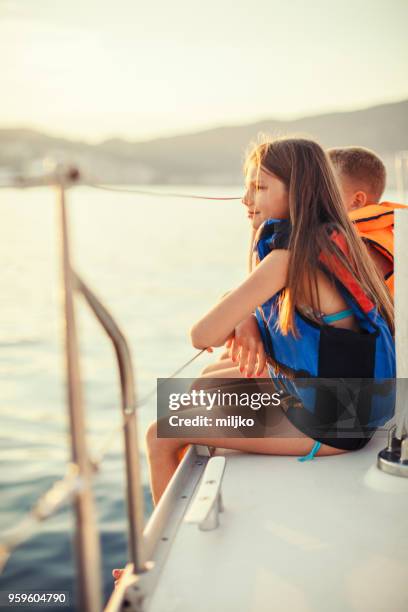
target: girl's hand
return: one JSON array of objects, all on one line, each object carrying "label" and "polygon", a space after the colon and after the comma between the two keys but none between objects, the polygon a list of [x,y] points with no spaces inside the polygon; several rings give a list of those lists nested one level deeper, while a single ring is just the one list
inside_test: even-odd
[{"label": "girl's hand", "polygon": [[234,337],[229,339],[225,345],[229,348],[232,361],[239,364],[240,371],[248,377],[257,376],[261,375],[266,365],[266,357],[261,336],[255,316],[252,314],[236,326]]}]

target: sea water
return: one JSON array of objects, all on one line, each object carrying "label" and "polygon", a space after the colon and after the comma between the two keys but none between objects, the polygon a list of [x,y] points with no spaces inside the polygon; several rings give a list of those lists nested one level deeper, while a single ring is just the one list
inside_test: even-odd
[{"label": "sea water", "polygon": [[[198,352],[189,343],[188,328],[223,294],[242,280],[245,276],[249,236],[247,215],[240,201],[208,201],[146,196],[98,191],[88,187],[78,187],[69,191],[67,197],[74,267],[108,307],[127,337],[132,352],[137,394],[141,398],[155,386],[156,378],[167,376]],[[0,532],[18,525],[38,497],[64,474],[70,455],[64,372],[59,213],[56,191],[46,187],[21,190],[0,190],[1,229],[0,254],[1,303],[0,326],[1,427],[0,432]],[[74,524],[72,508],[68,506],[38,527],[30,538],[15,551],[0,578],[0,590],[68,591],[75,598],[75,567],[72,540]],[[95,456],[112,430],[121,424],[118,374],[111,345],[82,300],[77,300],[77,308],[83,385],[89,449]],[[95,479],[94,486],[103,558],[103,580],[106,599],[112,590],[111,568],[123,567],[127,559],[125,488],[122,438],[118,431]],[[155,396],[138,413],[146,519],[152,510],[144,446],[144,430],[155,417]],[[219,196],[240,196],[242,187],[220,188],[178,186],[170,191]],[[215,356],[203,355],[181,374],[187,377],[194,377]],[[157,187],[152,189],[162,193],[170,189]]]}]

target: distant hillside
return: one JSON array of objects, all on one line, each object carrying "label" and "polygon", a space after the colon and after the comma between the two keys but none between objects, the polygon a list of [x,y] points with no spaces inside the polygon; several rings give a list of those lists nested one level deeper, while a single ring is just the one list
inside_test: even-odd
[{"label": "distant hillside", "polygon": [[254,140],[259,132],[266,132],[272,135],[305,135],[317,139],[324,147],[348,145],[359,145],[374,149],[390,163],[395,152],[408,149],[408,100],[351,112],[341,112],[302,118],[291,121],[266,120],[249,125],[224,127],[145,142],[131,142],[120,139],[114,139],[95,145],[48,136],[32,130],[0,130],[0,166],[22,171],[34,166],[45,156],[68,160],[78,164],[85,172],[105,182],[141,183],[231,183],[241,180],[241,169],[244,153],[250,141]]}]

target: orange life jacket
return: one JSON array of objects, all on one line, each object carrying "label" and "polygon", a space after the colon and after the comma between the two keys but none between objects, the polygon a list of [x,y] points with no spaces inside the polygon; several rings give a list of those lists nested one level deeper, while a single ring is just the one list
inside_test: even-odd
[{"label": "orange life jacket", "polygon": [[[388,259],[393,265],[394,261],[394,210],[408,208],[406,205],[398,204],[387,202],[383,202],[378,204],[369,204],[356,210],[350,211],[349,216],[355,225],[358,232],[365,242],[373,246],[377,251]],[[394,296],[394,266],[391,270],[384,278],[385,282],[392,296]]]}]

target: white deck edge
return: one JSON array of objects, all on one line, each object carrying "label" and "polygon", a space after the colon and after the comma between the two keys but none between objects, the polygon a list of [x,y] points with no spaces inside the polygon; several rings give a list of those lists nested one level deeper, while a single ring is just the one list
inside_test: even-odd
[{"label": "white deck edge", "polygon": [[179,525],[192,498],[197,484],[205,470],[209,457],[197,453],[206,451],[202,448],[191,445],[185,454],[168,484],[164,493],[145,526],[143,534],[144,539],[143,554],[149,568],[146,573],[136,576],[132,575],[133,568],[132,564],[128,563],[116,587],[104,608],[104,612],[121,612],[123,601],[127,598],[131,605],[125,609],[130,612],[140,609],[134,602],[142,595],[143,601],[142,610],[148,609],[148,601],[153,592],[161,570],[168,554]]}]

